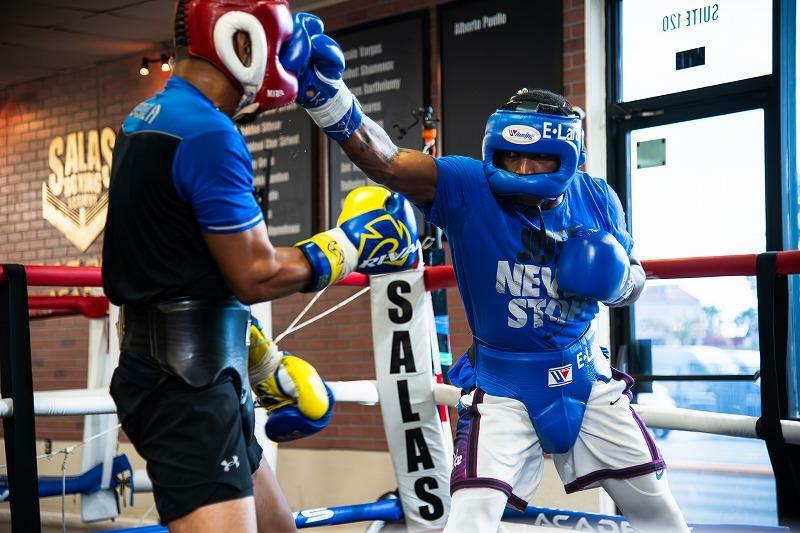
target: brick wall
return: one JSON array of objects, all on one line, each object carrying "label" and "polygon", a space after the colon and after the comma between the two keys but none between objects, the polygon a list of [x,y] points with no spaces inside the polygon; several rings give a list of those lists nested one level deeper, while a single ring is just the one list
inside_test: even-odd
[{"label": "brick wall", "polygon": [[[52,139],[72,132],[109,127],[116,130],[133,105],[146,98],[163,85],[167,75],[155,70],[146,78],[138,74],[141,54],[94,67],[70,72],[10,87],[5,90],[0,117],[0,262],[15,262],[27,264],[100,265],[102,234],[83,254],[42,216],[42,185],[51,173],[48,161],[49,146]],[[31,325],[34,388],[38,390],[86,388],[88,325],[83,318],[56,318],[36,321]],[[37,420],[37,437],[65,440],[81,438],[82,417],[49,417]],[[83,288],[30,288],[30,294],[79,294]]]},{"label": "brick wall", "polygon": [[563,44],[564,50],[563,73],[563,95],[574,105],[579,106],[585,109],[586,105],[585,60],[585,47],[584,0],[563,0]]},{"label": "brick wall", "polygon": [[[49,173],[48,149],[51,138],[74,131],[109,127],[116,129],[131,107],[157,90],[167,77],[156,69],[146,79],[138,75],[138,56],[7,88],[0,96],[0,262],[18,262],[30,264],[94,264],[100,257],[101,237],[82,254],[42,217],[41,188]],[[284,339],[281,347],[306,357],[329,380],[368,379],[374,377],[368,295],[307,328]],[[85,387],[87,326],[81,318],[40,320],[33,324],[31,334],[34,357],[34,385],[37,390]],[[440,85],[436,6],[447,2],[439,0],[391,0],[370,4],[356,0],[318,10],[329,31],[422,9],[429,10],[431,45],[431,103],[438,109]],[[330,427],[322,434],[289,445],[293,447],[386,450],[379,407],[340,404]],[[583,14],[583,0],[564,0],[564,93],[575,105],[585,105]],[[40,419],[36,422],[38,438],[72,440],[81,438],[81,417]],[[457,290],[448,293],[453,352],[458,355],[469,345],[470,335]],[[281,332],[313,296],[299,295],[273,303],[274,332]],[[353,294],[355,289],[331,288],[309,313],[309,317]]]}]

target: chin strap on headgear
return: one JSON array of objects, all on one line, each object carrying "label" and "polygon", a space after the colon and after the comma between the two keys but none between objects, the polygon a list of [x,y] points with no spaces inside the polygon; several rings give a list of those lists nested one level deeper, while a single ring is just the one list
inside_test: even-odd
[{"label": "chin strap on headgear", "polygon": [[[581,117],[566,104],[560,106],[542,103],[533,98],[526,89],[522,89],[488,118],[483,143],[483,159],[487,177],[491,190],[498,195],[523,195],[552,200],[564,193],[580,166],[585,162]],[[555,172],[522,175],[495,166],[495,155],[496,151],[513,151],[556,156],[561,163]]]},{"label": "chin strap on headgear", "polygon": [[[280,46],[291,37],[293,23],[287,0],[178,0],[175,21],[175,47],[186,47],[190,56],[208,61],[226,75],[243,93],[233,117],[257,113],[293,102],[297,91],[297,81],[294,75],[286,71],[279,61]],[[234,35],[239,31],[247,33],[250,39],[251,59],[248,65],[243,64],[237,55],[234,43]]]}]

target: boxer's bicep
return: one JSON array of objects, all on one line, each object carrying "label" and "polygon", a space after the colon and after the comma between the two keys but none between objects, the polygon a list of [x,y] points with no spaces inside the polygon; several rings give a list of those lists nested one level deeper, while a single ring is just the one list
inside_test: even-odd
[{"label": "boxer's bicep", "polygon": [[432,157],[419,151],[399,148],[392,158],[390,170],[383,184],[390,188],[408,197],[414,204],[425,206],[434,202],[438,178],[438,170]]},{"label": "boxer's bicep", "polygon": [[400,148],[396,146],[387,133],[376,123],[365,116],[362,123],[353,135],[341,144],[343,149],[350,159],[374,181],[404,195],[416,205],[430,205],[435,198],[438,175],[437,167],[432,157],[419,151]]}]

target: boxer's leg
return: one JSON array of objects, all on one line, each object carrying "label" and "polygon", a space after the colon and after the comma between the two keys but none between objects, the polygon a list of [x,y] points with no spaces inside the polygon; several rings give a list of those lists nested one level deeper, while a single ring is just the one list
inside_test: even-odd
[{"label": "boxer's leg", "polygon": [[599,381],[594,384],[578,438],[572,450],[565,454],[554,455],[554,463],[564,483],[567,493],[599,486],[605,488],[633,526],[640,531],[684,532],[688,530],[678,507],[670,492],[665,476],[665,464],[652,437],[642,421],[630,406],[630,389],[633,379],[614,369],[612,379],[607,383]]},{"label": "boxer's leg", "polygon": [[523,510],[538,486],[541,477],[543,465],[542,450],[525,406],[517,400],[488,395],[479,389],[461,399],[466,408],[463,415],[467,419],[460,419],[455,443],[454,466],[451,478],[451,509],[445,529],[445,533],[476,533],[497,532],[504,509],[507,504]]},{"label": "boxer's leg", "polygon": [[297,532],[291,510],[279,485],[266,459],[261,458],[260,464],[252,477],[258,528],[258,533],[292,533]]},{"label": "boxer's leg", "polygon": [[684,518],[669,488],[667,480],[666,471],[662,471],[628,479],[608,479],[603,481],[601,485],[609,494],[617,505],[622,511],[629,523],[638,531],[644,533],[655,532],[689,532]]}]

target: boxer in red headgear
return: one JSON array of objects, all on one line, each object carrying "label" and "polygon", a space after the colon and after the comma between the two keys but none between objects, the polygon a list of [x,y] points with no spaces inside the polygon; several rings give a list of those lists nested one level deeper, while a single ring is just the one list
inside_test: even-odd
[{"label": "boxer in red headgear", "polygon": [[[292,514],[254,436],[253,387],[270,416],[265,431],[275,441],[291,440],[322,430],[328,422],[334,402],[311,364],[282,353],[250,324],[249,304],[278,298],[303,290],[320,290],[357,269],[367,274],[414,266],[417,241],[411,205],[401,197],[375,187],[356,189],[348,198],[338,227],[304,240],[294,247],[272,247],[262,211],[253,194],[253,161],[246,142],[233,121],[294,101],[297,79],[282,67],[278,57],[293,28],[286,0],[180,0],[176,12],[175,68],[163,91],[136,106],[126,118],[115,141],[103,251],[103,287],[111,302],[120,307],[120,359],[110,387],[123,429],[147,465],[159,518],[172,532],[255,533],[295,531]],[[304,65],[303,47],[288,48],[289,64]],[[387,237],[368,245],[361,242],[366,227]],[[400,249],[409,251],[401,257],[384,258]],[[249,330],[254,341],[248,351],[245,340]]]},{"label": "boxer in red headgear", "polygon": [[[175,22],[175,44],[178,49],[185,48],[189,56],[207,61],[221,71],[241,93],[241,98],[234,112],[234,116],[259,112],[293,102],[297,88],[297,81],[293,74],[287,72],[280,63],[278,57],[282,44],[289,39],[293,26],[288,4],[285,0],[180,0],[177,6]],[[246,35],[248,40],[246,63],[237,52],[238,40]]]},{"label": "boxer in red headgear", "polygon": [[[254,117],[256,113],[291,102],[296,94],[297,79],[279,65],[278,54],[293,26],[286,0],[179,0],[176,11],[174,70],[163,91],[133,108],[118,133],[110,182],[110,202],[104,237],[104,288],[110,300],[120,306],[121,356],[110,387],[125,434],[146,462],[160,519],[172,533],[233,531],[255,533],[296,531],[290,509],[254,435],[254,410],[248,379],[248,350],[245,341],[249,326],[250,309],[241,303],[265,299],[251,294],[261,280],[241,281],[261,267],[260,278],[275,277],[274,265],[296,272],[296,280],[281,280],[280,293],[291,294],[309,284],[310,268],[301,250],[295,248],[280,258],[269,242],[260,207],[253,197],[252,157],[232,118]],[[236,271],[218,257],[237,257]],[[309,371],[311,381],[320,377]]]}]

